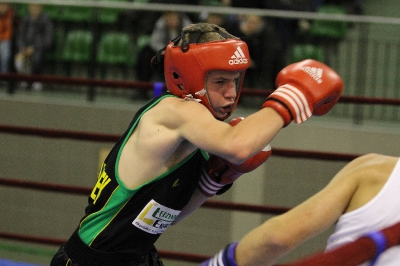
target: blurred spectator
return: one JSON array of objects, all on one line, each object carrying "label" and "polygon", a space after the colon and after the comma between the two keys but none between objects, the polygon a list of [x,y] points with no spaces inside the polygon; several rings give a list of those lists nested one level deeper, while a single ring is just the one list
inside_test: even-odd
[{"label": "blurred spectator", "polygon": [[10,4],[6,3],[0,3],[0,72],[10,72],[10,60],[12,53],[12,41],[13,31],[14,11]]},{"label": "blurred spectator", "polygon": [[[139,36],[145,34],[151,34],[152,31],[157,20],[164,12],[158,11],[134,10],[122,11],[119,17],[119,22],[123,25],[128,25],[134,36]],[[161,4],[166,8],[170,4],[193,5],[199,5],[201,0],[193,0],[189,1],[183,0],[147,0],[148,3]],[[197,13],[189,12],[185,14],[192,22],[196,22],[197,18]],[[174,8],[169,9],[174,11]],[[134,25],[134,27],[131,26]]]},{"label": "blurred spectator", "polygon": [[239,36],[246,42],[249,48],[251,60],[251,66],[246,72],[245,86],[252,88],[274,89],[275,78],[279,71],[284,67],[285,61],[283,60],[281,48],[274,27],[271,27],[263,17],[256,15],[244,15],[241,19],[239,27],[240,32]]},{"label": "blurred spectator", "polygon": [[[52,21],[46,13],[44,13],[42,5],[38,4],[28,4],[28,14],[22,20],[18,28],[17,37],[17,46],[18,52],[15,57],[15,67],[17,72],[21,73],[38,75],[42,74],[42,69],[45,52],[52,44],[54,36],[54,29]],[[32,89],[37,90],[42,90],[42,84],[36,81],[32,84]]]},{"label": "blurred spectator", "polygon": [[[193,23],[185,14],[172,11],[167,11],[162,14],[156,22],[154,26],[153,30],[151,34],[151,40],[150,44],[144,47],[139,53],[136,68],[136,78],[140,81],[149,81],[153,78],[153,73],[150,62],[153,56],[161,49],[171,40],[180,35],[183,27]],[[154,77],[156,79],[161,81],[160,77]]]},{"label": "blurred spectator", "polygon": [[169,41],[180,35],[183,28],[193,23],[189,18],[188,18],[186,14],[173,11],[168,11],[163,13],[163,15],[156,21],[155,26],[152,32],[152,37],[150,45],[154,52],[156,52],[164,47],[166,43],[169,43]]}]

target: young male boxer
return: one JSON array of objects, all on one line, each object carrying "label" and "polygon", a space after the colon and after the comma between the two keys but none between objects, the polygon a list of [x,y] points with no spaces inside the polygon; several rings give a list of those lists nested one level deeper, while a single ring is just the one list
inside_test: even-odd
[{"label": "young male boxer", "polygon": [[196,209],[210,197],[225,190],[242,174],[256,168],[268,158],[270,150],[264,150],[281,128],[289,125],[293,119],[297,123],[305,122],[312,114],[323,115],[333,107],[341,95],[343,83],[337,73],[322,63],[312,60],[308,60],[288,66],[277,77],[277,89],[268,97],[260,110],[240,121],[233,121],[231,125],[223,121],[231,116],[238,102],[246,69],[250,66],[250,58],[246,43],[228,33],[224,29],[212,24],[200,23],[184,28],[182,35],[172,41],[156,55],[152,63],[155,69],[159,68],[163,70],[168,91],[150,101],[137,112],[127,130],[108,155],[101,169],[90,197],[86,212],[69,240],[62,246],[54,257],[51,266],[66,265],[92,266],[97,265],[107,266],[148,265],[163,265],[154,246],[159,236],[173,223],[177,222]]}]

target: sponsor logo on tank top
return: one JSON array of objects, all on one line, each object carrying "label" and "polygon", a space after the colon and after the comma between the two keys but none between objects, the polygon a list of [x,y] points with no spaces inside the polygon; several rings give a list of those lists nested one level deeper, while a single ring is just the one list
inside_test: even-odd
[{"label": "sponsor logo on tank top", "polygon": [[151,200],[143,209],[140,213],[135,219],[132,223],[136,227],[141,230],[151,234],[162,234],[168,227],[174,221],[181,211],[172,209],[162,205],[153,200]]}]

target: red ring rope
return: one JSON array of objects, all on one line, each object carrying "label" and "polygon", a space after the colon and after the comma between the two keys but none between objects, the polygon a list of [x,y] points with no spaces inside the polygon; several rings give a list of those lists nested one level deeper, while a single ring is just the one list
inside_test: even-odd
[{"label": "red ring rope", "polygon": [[[80,78],[48,75],[31,75],[11,73],[0,73],[0,79],[7,81],[23,81],[32,82],[37,81],[47,83],[70,85],[97,86],[118,88],[152,90],[155,83],[151,82],[122,81],[111,80]],[[338,102],[345,103],[372,104],[394,105],[396,106],[400,105],[400,99],[367,97],[351,96],[341,96]],[[274,90],[260,89],[248,89],[244,88],[242,91],[242,95],[249,95],[266,97]]]},{"label": "red ring rope", "polygon": [[[46,137],[51,138],[66,138],[71,139],[91,141],[102,142],[114,142],[118,140],[121,136],[111,134],[83,132],[67,130],[59,130],[39,128],[8,125],[0,125],[0,132],[6,133],[10,133],[22,135],[30,135]],[[293,157],[302,158],[315,159],[326,160],[345,161],[349,161],[361,155],[358,154],[334,153],[325,152],[307,151],[295,150],[274,148],[272,153],[277,156]]]},{"label": "red ring rope", "polygon": [[[303,259],[293,263],[287,264],[287,266],[321,266],[319,265],[328,266],[355,266],[367,261],[374,257],[377,248],[373,240],[368,237],[361,237],[356,240],[347,244],[325,253],[321,252],[305,259]],[[386,245],[385,250],[396,245],[400,245],[400,222],[396,224],[381,230],[386,239]]]},{"label": "red ring rope", "polygon": [[[18,180],[0,177],[0,184],[5,186],[39,190],[45,191],[56,192],[63,192],[65,193],[82,195],[86,196],[90,194],[92,190],[91,188],[76,186],[65,185],[23,180]],[[234,211],[242,211],[255,212],[267,214],[281,214],[289,210],[289,208],[283,207],[272,206],[258,205],[245,204],[241,203],[234,203],[219,201],[214,201],[210,200],[201,205],[204,207],[222,209]]]}]

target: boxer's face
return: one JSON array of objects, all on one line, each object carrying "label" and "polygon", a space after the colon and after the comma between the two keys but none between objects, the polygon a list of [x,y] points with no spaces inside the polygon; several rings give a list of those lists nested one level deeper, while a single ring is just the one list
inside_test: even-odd
[{"label": "boxer's face", "polygon": [[235,100],[237,96],[241,72],[221,71],[210,71],[206,78],[205,84],[205,88],[210,105],[218,117],[218,118],[222,118],[229,114],[233,111]]}]

